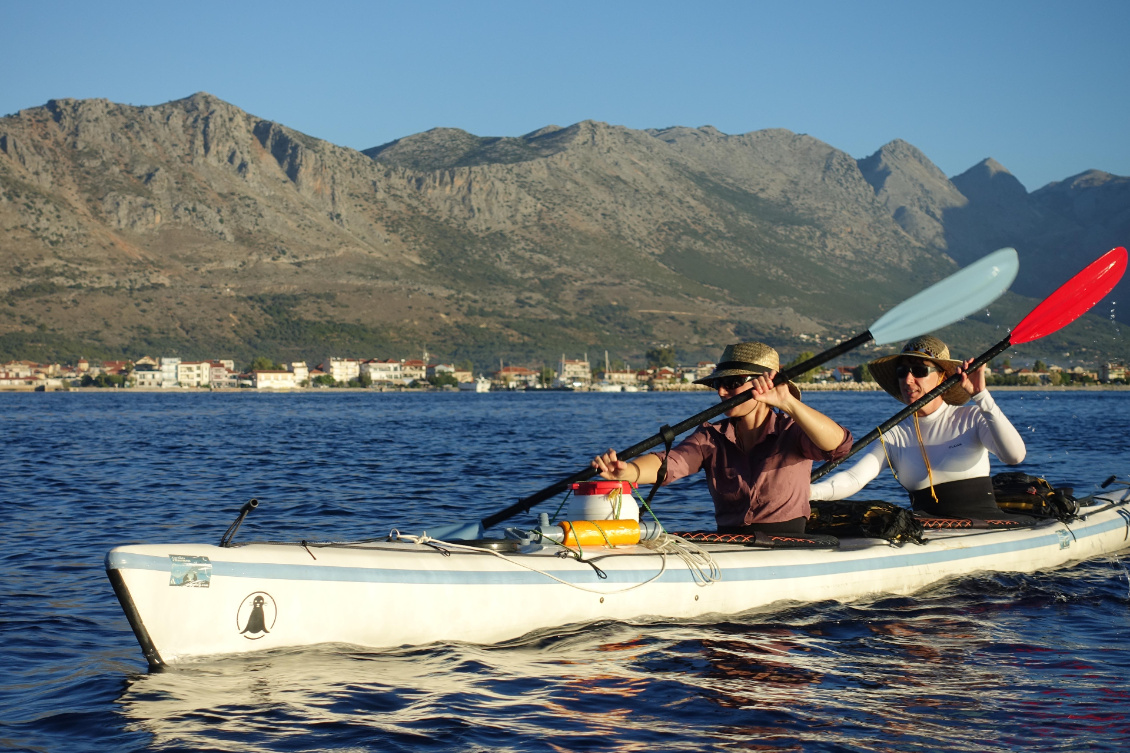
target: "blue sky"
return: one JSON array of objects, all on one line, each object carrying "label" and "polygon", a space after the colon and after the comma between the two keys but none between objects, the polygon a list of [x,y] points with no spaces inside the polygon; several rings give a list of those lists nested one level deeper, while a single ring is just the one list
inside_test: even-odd
[{"label": "blue sky", "polygon": [[1092,168],[1130,176],[1130,2],[1123,0],[931,2],[598,2],[259,2],[9,2],[0,3],[0,115],[43,104],[50,98],[102,98],[135,105],[154,105],[205,90],[247,111],[343,146],[363,149],[438,126],[460,128],[482,136],[517,136],[547,125],[592,119],[635,128],[712,125],[728,134],[778,127],[813,136],[858,158],[899,137],[920,148],[946,175],[957,175],[988,156],[998,160],[1030,190]]}]

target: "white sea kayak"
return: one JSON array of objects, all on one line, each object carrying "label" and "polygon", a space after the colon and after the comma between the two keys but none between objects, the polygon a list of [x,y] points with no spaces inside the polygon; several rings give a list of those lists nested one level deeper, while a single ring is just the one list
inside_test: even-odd
[{"label": "white sea kayak", "polygon": [[924,544],[893,545],[882,539],[844,538],[826,548],[776,549],[720,543],[692,543],[668,536],[634,545],[582,547],[580,556],[554,543],[517,542],[507,547],[488,542],[449,543],[418,537],[347,543],[151,544],[116,547],[105,557],[108,574],[151,669],[203,657],[330,643],[379,648],[452,640],[488,644],[519,637],[534,630],[599,620],[671,620],[719,617],[779,604],[854,599],[877,594],[908,594],[945,579],[981,572],[1028,572],[1059,567],[1130,548],[1130,482],[1108,480],[1107,486],[1080,500],[1079,514],[1067,523],[1053,519],[1023,528],[929,530]]}]

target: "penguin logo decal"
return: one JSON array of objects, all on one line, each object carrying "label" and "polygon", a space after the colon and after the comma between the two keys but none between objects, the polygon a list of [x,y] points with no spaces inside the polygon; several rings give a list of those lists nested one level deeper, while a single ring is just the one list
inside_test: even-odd
[{"label": "penguin logo decal", "polygon": [[277,615],[277,608],[274,600],[268,593],[259,591],[248,595],[242,602],[237,610],[236,621],[237,629],[241,635],[250,640],[256,640],[270,633],[274,626]]}]

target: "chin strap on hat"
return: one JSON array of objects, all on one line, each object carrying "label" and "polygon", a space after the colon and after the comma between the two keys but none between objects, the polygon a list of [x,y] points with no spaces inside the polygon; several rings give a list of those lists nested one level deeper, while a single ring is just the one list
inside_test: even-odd
[{"label": "chin strap on hat", "polygon": [[913,416],[916,435],[919,446],[927,473],[931,496],[936,504],[940,504],[934,488],[932,474],[932,470],[921,434],[917,412]]}]

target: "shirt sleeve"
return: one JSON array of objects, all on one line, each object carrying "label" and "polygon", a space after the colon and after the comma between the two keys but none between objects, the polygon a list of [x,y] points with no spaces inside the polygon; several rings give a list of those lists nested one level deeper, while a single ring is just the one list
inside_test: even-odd
[{"label": "shirt sleeve", "polygon": [[839,425],[843,432],[843,439],[837,447],[829,451],[825,451],[816,445],[795,420],[790,417],[787,431],[794,433],[797,449],[804,458],[814,461],[829,461],[842,458],[849,452],[853,441],[853,436],[849,429]]},{"label": "shirt sleeve", "polygon": [[877,443],[861,455],[861,459],[850,468],[811,485],[810,496],[812,500],[837,500],[846,498],[859,491],[880,473],[885,457],[882,445]]},{"label": "shirt sleeve", "polygon": [[1023,461],[1026,455],[1026,447],[1019,433],[1001,410],[987,390],[972,396],[971,400],[980,408],[978,427],[978,436],[984,446],[1004,463],[1011,465],[1016,465]]},{"label": "shirt sleeve", "polygon": [[[715,450],[714,441],[709,432],[708,425],[704,425],[699,427],[689,436],[670,450],[667,457],[667,473],[664,481],[664,485],[693,474],[702,469]],[[663,451],[652,453],[662,462],[664,455]]]}]

